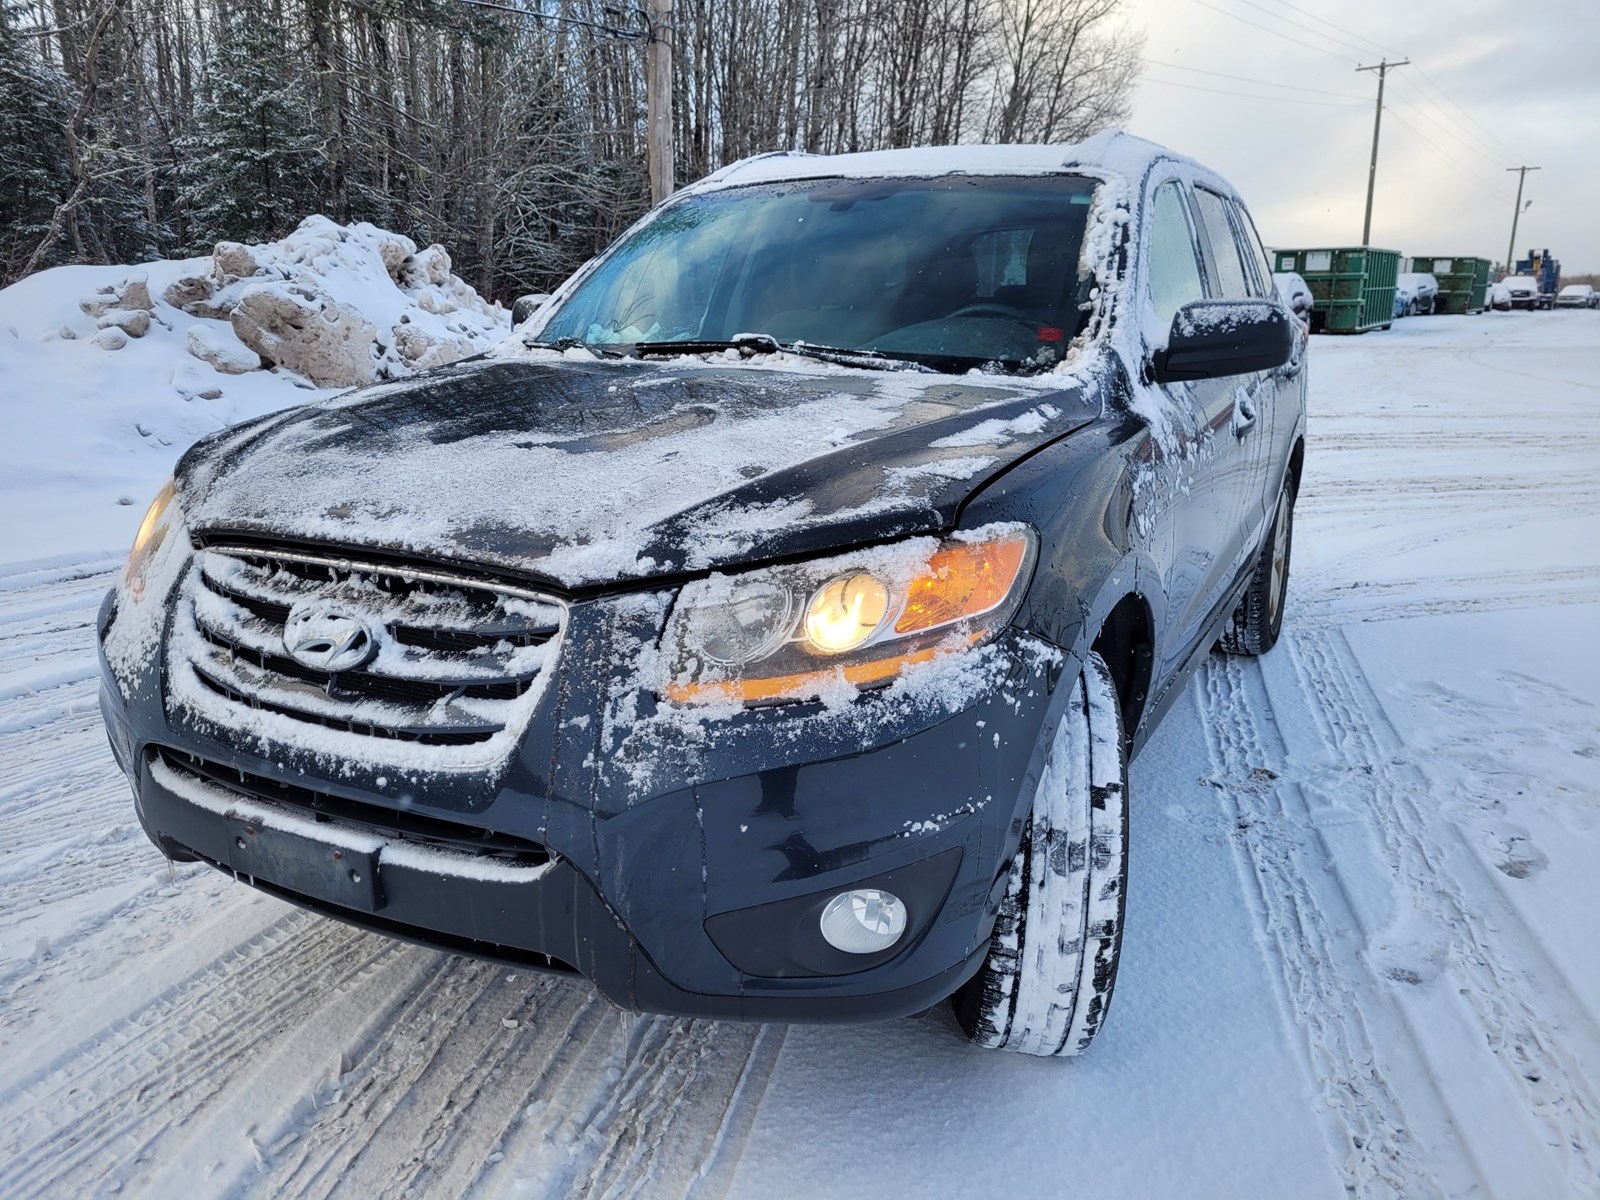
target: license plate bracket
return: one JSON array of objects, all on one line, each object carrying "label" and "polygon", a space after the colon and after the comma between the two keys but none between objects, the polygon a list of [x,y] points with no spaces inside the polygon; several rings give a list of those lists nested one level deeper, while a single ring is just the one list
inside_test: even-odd
[{"label": "license plate bracket", "polygon": [[356,849],[289,830],[276,828],[234,811],[224,817],[229,841],[229,865],[236,871],[314,899],[373,914],[383,907],[376,851]]}]

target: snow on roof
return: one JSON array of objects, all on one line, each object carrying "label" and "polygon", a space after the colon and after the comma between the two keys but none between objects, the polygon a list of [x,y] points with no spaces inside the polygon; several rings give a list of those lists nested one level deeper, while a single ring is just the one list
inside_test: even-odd
[{"label": "snow on roof", "polygon": [[695,193],[776,181],[825,178],[923,177],[951,174],[990,175],[1035,175],[1084,168],[1097,175],[1113,174],[1137,181],[1158,158],[1179,159],[1178,155],[1157,144],[1119,131],[1106,131],[1074,144],[1038,145],[968,145],[908,148],[821,156],[797,151],[769,153],[741,160],[723,168],[683,191]]}]

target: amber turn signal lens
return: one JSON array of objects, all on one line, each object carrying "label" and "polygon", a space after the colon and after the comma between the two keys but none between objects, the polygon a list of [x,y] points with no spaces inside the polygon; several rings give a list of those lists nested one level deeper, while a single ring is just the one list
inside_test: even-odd
[{"label": "amber turn signal lens", "polygon": [[[907,667],[930,661],[945,648],[934,646],[863,663],[838,666],[828,669],[768,677],[709,682],[670,683],[665,691],[669,700],[684,704],[731,703],[756,704],[781,700],[804,699],[820,695],[828,685],[841,679],[858,687],[868,687],[892,680]],[[971,635],[967,641],[975,642],[978,635]]]},{"label": "amber turn signal lens", "polygon": [[905,606],[894,628],[897,635],[918,632],[982,614],[1002,603],[1010,592],[1027,557],[1029,544],[1025,535],[1019,533],[990,541],[949,543],[932,555],[926,572],[911,582]]}]

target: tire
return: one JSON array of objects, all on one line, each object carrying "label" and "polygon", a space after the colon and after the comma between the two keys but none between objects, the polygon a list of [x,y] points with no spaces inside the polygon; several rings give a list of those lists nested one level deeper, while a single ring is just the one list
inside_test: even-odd
[{"label": "tire", "polygon": [[1292,550],[1294,493],[1287,481],[1280,493],[1274,520],[1252,570],[1250,581],[1217,644],[1227,653],[1242,655],[1259,655],[1271,650],[1278,640],[1282,626]]},{"label": "tire", "polygon": [[1041,1056],[1068,1057],[1084,1052],[1103,1024],[1113,992],[1124,917],[1127,871],[1127,770],[1120,709],[1111,674],[1099,656],[1092,653],[1074,684],[1065,715],[1053,733],[1026,827],[1015,856],[984,966],[951,998],[956,1019],[971,1041],[983,1047]]}]

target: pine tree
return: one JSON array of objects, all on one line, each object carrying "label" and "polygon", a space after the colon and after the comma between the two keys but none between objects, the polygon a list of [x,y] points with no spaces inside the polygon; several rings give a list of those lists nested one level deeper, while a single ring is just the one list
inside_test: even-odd
[{"label": "pine tree", "polygon": [[192,249],[202,250],[216,240],[261,241],[285,236],[306,216],[322,207],[325,166],[311,89],[283,48],[284,31],[252,6],[233,14],[212,64],[209,95],[197,106],[193,133],[180,140],[180,203],[186,211]]},{"label": "pine tree", "polygon": [[[67,80],[58,72],[42,63],[28,41],[11,29],[0,9],[0,285],[10,281],[30,258],[41,239],[49,235],[55,210],[70,187],[63,130],[71,109]],[[59,231],[36,265],[51,266],[67,258],[69,249]]]}]

